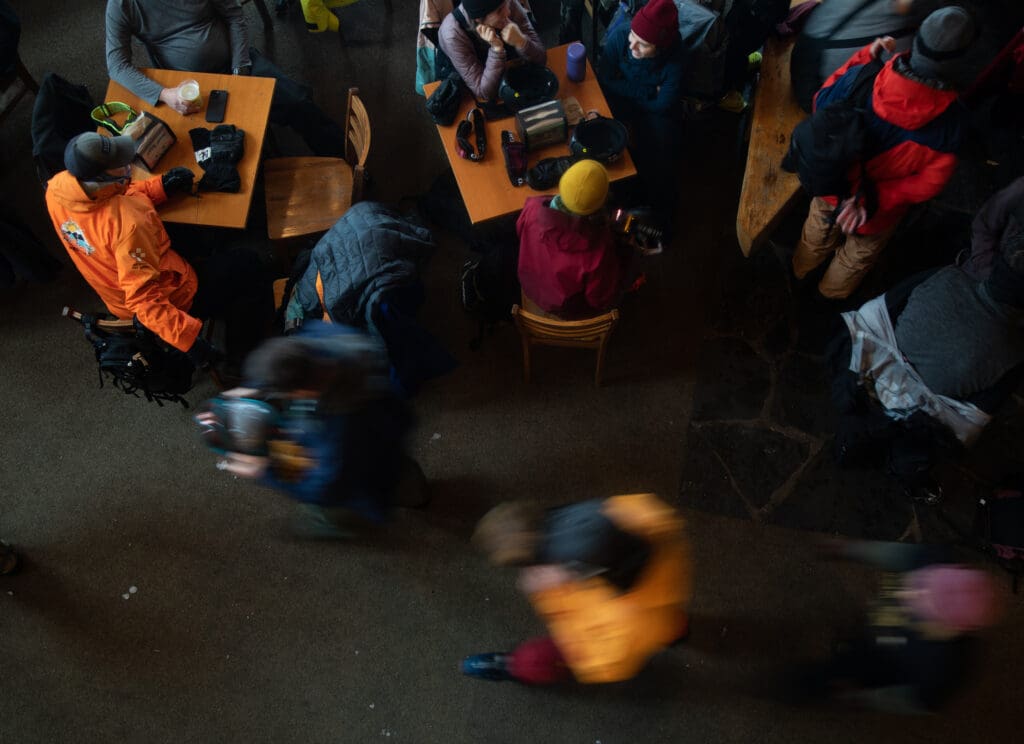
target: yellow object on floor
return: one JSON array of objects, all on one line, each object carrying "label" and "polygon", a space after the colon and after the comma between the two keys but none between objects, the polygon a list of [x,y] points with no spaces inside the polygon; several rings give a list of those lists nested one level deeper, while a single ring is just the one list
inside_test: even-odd
[{"label": "yellow object on floor", "polygon": [[339,18],[329,9],[347,6],[353,4],[359,0],[301,0],[301,6],[308,30],[314,33],[328,31],[338,32],[339,28]]},{"label": "yellow object on floor", "polygon": [[741,113],[747,108],[748,104],[740,91],[736,90],[731,90],[722,97],[718,104],[719,108],[732,113]]}]

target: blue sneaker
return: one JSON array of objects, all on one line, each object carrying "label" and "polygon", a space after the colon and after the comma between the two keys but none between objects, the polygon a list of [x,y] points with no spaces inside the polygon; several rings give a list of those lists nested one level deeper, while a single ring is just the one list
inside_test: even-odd
[{"label": "blue sneaker", "polygon": [[461,670],[464,675],[492,681],[505,681],[513,679],[507,669],[507,654],[502,652],[492,652],[469,656],[463,659],[461,665]]}]

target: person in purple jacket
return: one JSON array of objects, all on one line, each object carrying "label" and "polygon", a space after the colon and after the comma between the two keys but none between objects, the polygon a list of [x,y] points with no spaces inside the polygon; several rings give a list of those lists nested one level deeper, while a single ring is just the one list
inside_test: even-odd
[{"label": "person in purple jacket", "polygon": [[439,32],[439,45],[475,98],[479,100],[494,100],[508,62],[518,59],[541,65],[546,64],[546,51],[523,6],[518,0],[462,0],[442,22]]}]

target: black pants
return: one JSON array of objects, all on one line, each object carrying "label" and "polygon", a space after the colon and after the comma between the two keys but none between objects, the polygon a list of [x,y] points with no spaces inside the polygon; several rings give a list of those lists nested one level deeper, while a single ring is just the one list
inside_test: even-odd
[{"label": "black pants", "polygon": [[240,365],[248,353],[253,350],[268,333],[274,314],[272,287],[270,275],[254,252],[235,249],[214,253],[207,257],[190,261],[197,272],[198,288],[189,313],[201,319],[218,318],[225,322],[225,350],[229,364]]},{"label": "black pants", "polygon": [[661,228],[670,233],[679,193],[678,187],[680,175],[677,169],[682,135],[682,122],[674,111],[658,113],[644,111],[627,99],[609,96],[609,104],[615,118],[627,124],[630,130],[630,153],[636,166],[641,193],[636,196],[643,203],[652,207]]},{"label": "black pants", "polygon": [[344,157],[345,130],[342,126],[330,118],[313,101],[311,88],[288,78],[274,63],[253,48],[250,52],[253,76],[273,77],[276,81],[269,118],[271,122],[292,128],[299,134],[313,153],[319,156]]}]

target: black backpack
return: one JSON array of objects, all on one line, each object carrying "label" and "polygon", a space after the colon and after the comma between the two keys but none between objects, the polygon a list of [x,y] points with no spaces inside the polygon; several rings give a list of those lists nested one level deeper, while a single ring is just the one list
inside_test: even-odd
[{"label": "black backpack", "polygon": [[142,395],[148,401],[162,406],[164,402],[177,402],[187,408],[189,403],[181,396],[191,390],[194,365],[186,354],[168,345],[139,323],[137,319],[133,320],[131,329],[111,328],[112,316],[85,314],[66,308],[64,314],[80,322],[84,328],[86,339],[92,344],[98,367],[100,388],[104,386],[104,378],[110,379],[114,387],[125,393],[138,397]]},{"label": "black backpack", "polygon": [[[848,96],[818,109],[794,128],[787,153],[782,162],[782,168],[797,175],[803,188],[812,196],[837,196],[841,201],[851,195],[848,174],[850,167],[861,161],[867,149],[869,139],[866,108],[875,78],[884,65],[879,60],[873,60],[859,69]],[[862,181],[862,190],[858,195],[866,200],[869,215],[873,212],[877,203],[876,195],[865,177]]]},{"label": "black backpack", "polygon": [[478,350],[486,333],[491,331],[500,322],[511,319],[511,306],[519,301],[519,287],[516,270],[516,255],[513,248],[499,244],[491,246],[478,257],[467,260],[460,271],[459,284],[460,300],[465,312],[478,321],[478,333],[469,343],[471,350]]}]

